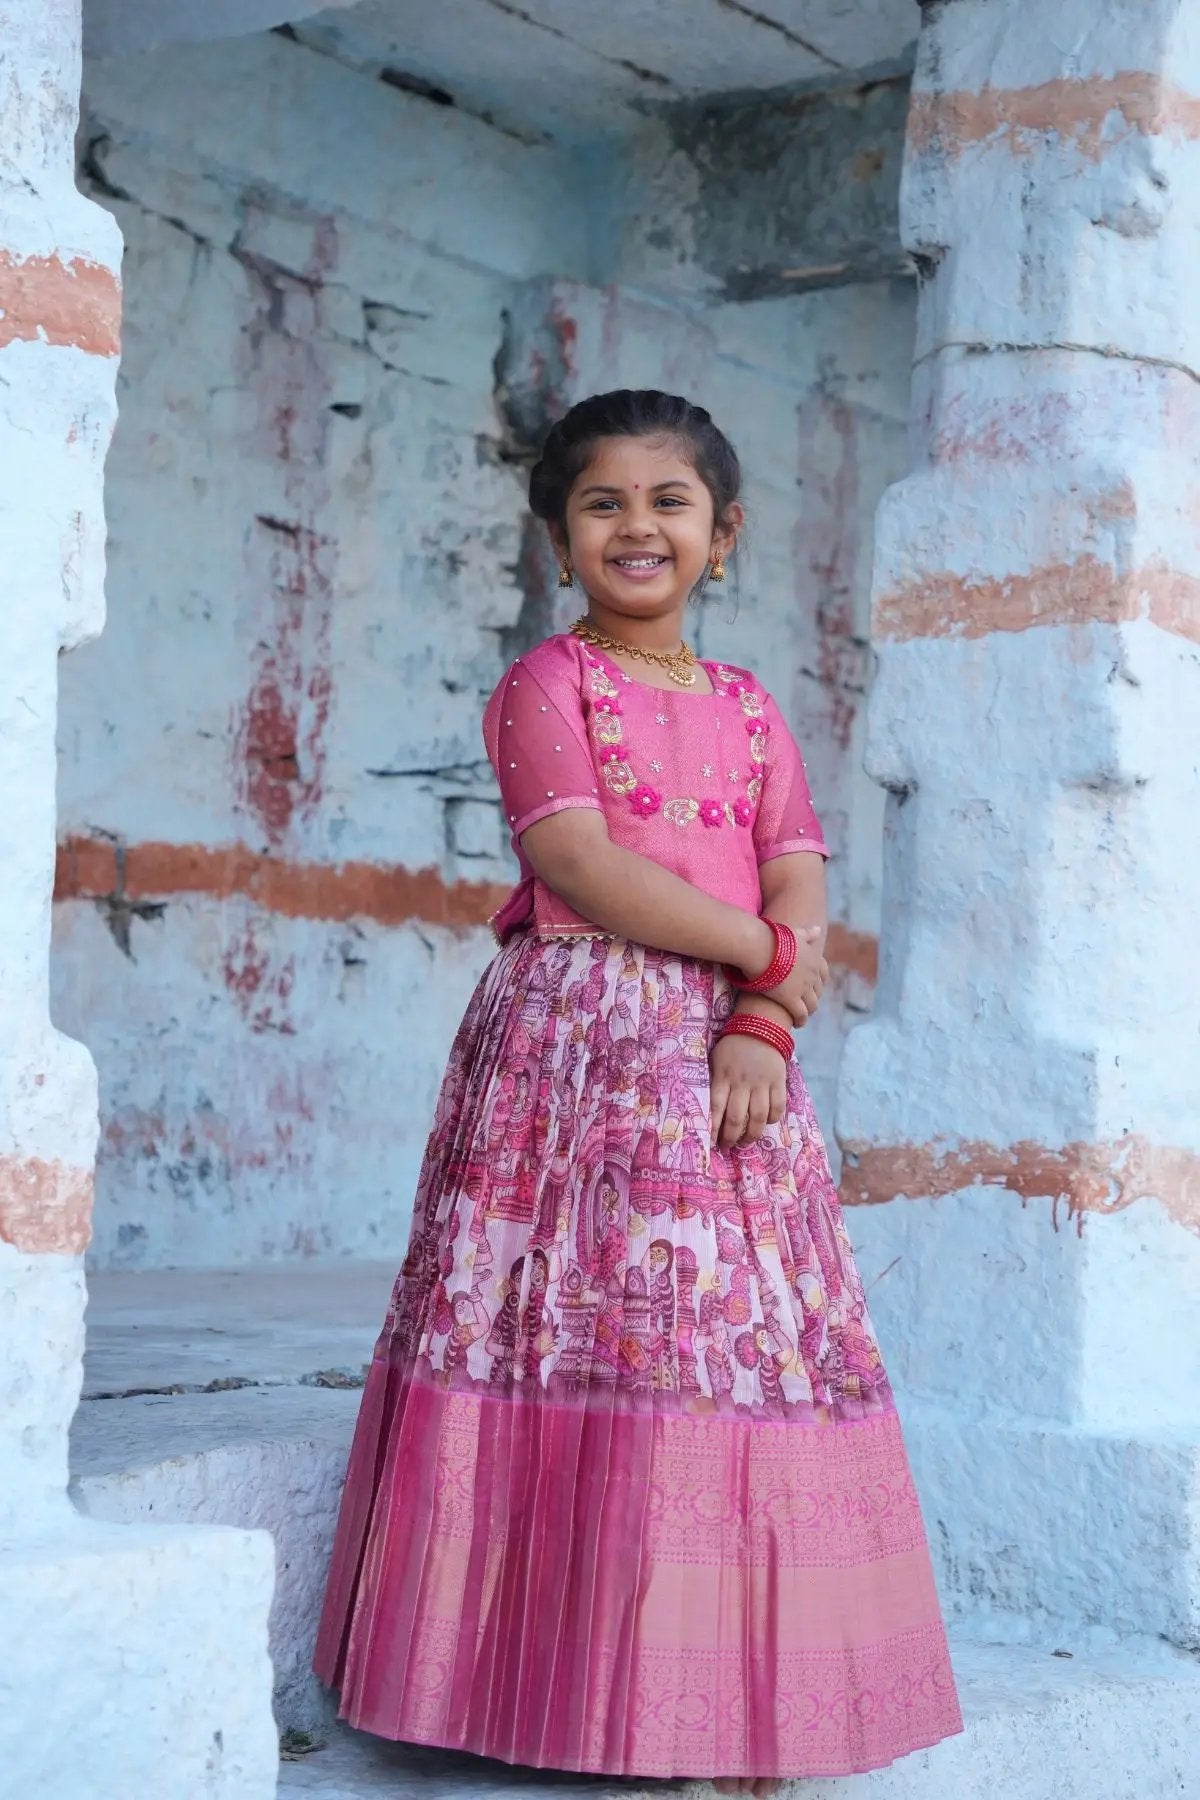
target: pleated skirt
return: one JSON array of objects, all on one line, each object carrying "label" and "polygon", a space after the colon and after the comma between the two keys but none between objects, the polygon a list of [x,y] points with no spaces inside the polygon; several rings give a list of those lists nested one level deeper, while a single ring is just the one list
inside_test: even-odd
[{"label": "pleated skirt", "polygon": [[646,1776],[847,1774],[880,1766],[962,1729],[921,1515],[897,1415],[812,1106],[799,1066],[789,1066],[787,1112],[756,1144],[727,1151],[709,1147],[709,1050],[733,997],[718,967],[605,937],[558,944],[522,934],[499,951],[479,981],[452,1048],[422,1166],[410,1243],[375,1350],[351,1451],[314,1664],[351,1724],[384,1737],[464,1749],[534,1767]]}]

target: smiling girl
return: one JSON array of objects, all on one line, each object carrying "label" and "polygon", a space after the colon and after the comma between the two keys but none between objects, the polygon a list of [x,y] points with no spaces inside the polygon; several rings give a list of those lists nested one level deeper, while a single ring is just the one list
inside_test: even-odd
[{"label": "smiling girl", "polygon": [[372,1364],[349,1465],[315,1663],[350,1723],[386,1737],[461,1748],[524,1764],[617,1775],[718,1777],[723,1788],[768,1794],[783,1777],[865,1771],[962,1729],[956,1693],[903,1439],[808,1091],[792,1050],[826,983],[824,844],[799,751],[776,704],[751,670],[695,657],[683,638],[686,605],[722,576],[743,521],[737,456],[704,410],[662,393],[620,391],[581,402],[551,432],[530,480],[530,501],[587,608],[576,623],[512,663],[486,706],[482,728],[520,868],[518,885],[492,921],[500,947],[481,979],[454,1041],[419,1182],[412,1236]]}]

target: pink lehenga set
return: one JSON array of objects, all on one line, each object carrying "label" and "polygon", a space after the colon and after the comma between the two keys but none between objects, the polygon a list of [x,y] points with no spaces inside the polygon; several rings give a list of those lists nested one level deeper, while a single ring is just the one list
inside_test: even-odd
[{"label": "pink lehenga set", "polygon": [[[517,843],[522,880],[493,922],[501,946],[481,978],[453,1044],[420,1176],[412,1234],[370,1370],[352,1450],[315,1661],[350,1724],[380,1735],[565,1770],[656,1776],[843,1774],[873,1768],[962,1729],[921,1516],[894,1405],[806,1084],[791,1062],[786,1115],[749,1147],[710,1148],[708,1052],[735,998],[721,967],[600,934],[535,877]],[[798,751],[774,703],[748,671],[708,661],[714,694],[653,689],[566,633],[516,661],[488,702],[483,732],[514,835],[562,807],[600,807],[613,841],[651,857],[716,897],[759,911],[759,864],[785,852],[826,852]]]}]

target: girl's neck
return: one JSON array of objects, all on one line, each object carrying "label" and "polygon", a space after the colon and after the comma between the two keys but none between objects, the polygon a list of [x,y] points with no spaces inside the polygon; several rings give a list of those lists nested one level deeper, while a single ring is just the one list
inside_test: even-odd
[{"label": "girl's neck", "polygon": [[594,629],[617,642],[644,650],[672,652],[678,650],[683,640],[683,610],[673,611],[655,618],[637,619],[613,612],[589,600],[585,616]]}]

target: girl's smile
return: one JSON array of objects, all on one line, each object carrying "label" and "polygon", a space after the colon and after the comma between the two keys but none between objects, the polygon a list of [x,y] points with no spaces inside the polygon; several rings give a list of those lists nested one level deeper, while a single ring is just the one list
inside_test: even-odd
[{"label": "girl's smile", "polygon": [[555,550],[569,558],[576,580],[588,596],[590,616],[601,630],[651,648],[673,648],[679,644],[686,601],[701,582],[716,550],[728,555],[741,522],[741,507],[733,504],[726,524],[715,523],[712,496],[681,444],[671,435],[600,438],[588,463],[572,487],[566,503],[565,530],[554,529]]},{"label": "girl's smile", "polygon": [[625,577],[639,582],[654,578],[673,565],[673,559],[668,555],[631,555],[618,555],[610,559],[613,567]]}]

